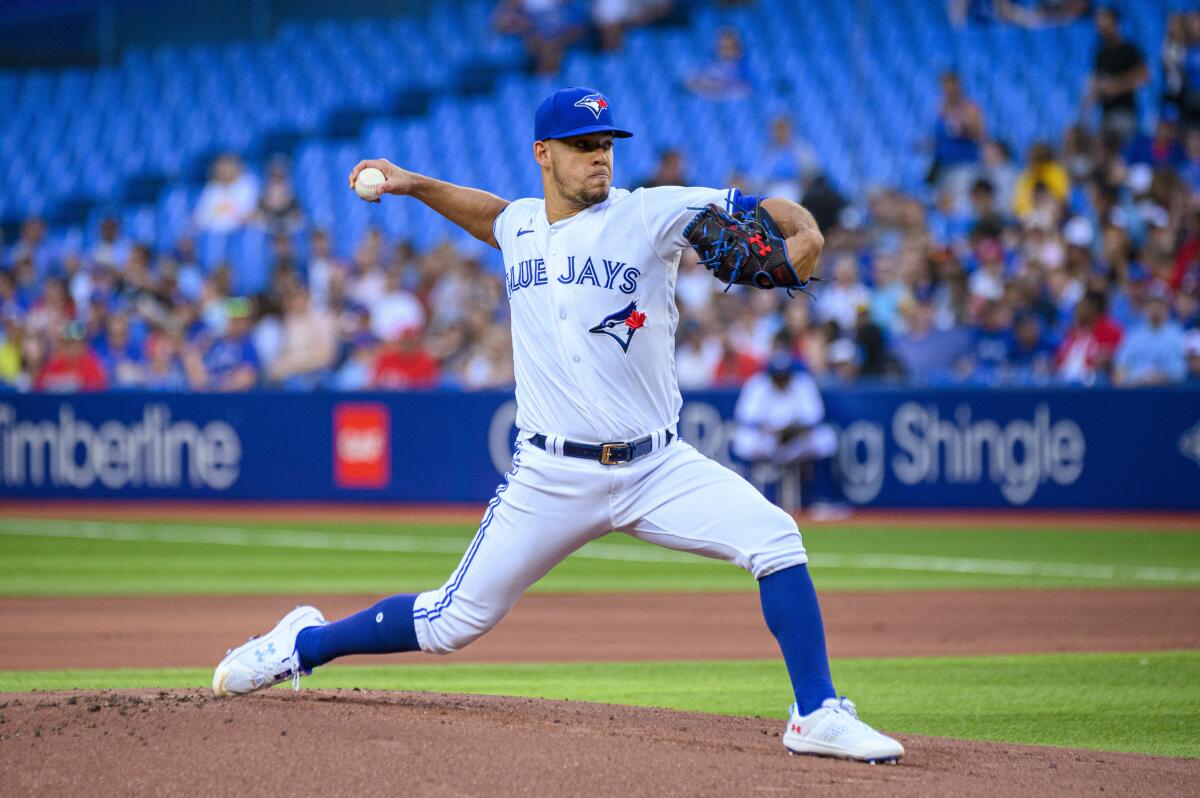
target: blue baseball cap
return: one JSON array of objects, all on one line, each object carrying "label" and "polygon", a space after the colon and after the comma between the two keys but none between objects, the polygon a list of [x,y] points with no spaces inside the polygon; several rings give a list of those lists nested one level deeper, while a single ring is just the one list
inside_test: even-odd
[{"label": "blue baseball cap", "polygon": [[786,351],[778,351],[771,355],[767,362],[766,367],[767,373],[773,376],[787,374],[791,374],[794,369],[794,360],[791,354]]},{"label": "blue baseball cap", "polygon": [[536,111],[534,136],[535,140],[559,139],[592,133],[606,132],[620,138],[632,137],[632,133],[616,127],[613,122],[613,116],[608,98],[594,89],[585,87],[571,87],[559,90],[545,100]]}]

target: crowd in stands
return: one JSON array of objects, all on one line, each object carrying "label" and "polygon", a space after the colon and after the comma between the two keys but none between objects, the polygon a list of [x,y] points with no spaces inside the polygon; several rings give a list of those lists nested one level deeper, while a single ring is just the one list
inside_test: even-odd
[{"label": "crowd in stands", "polygon": [[[916,384],[1043,385],[1132,385],[1200,383],[1200,11],[1173,17],[1156,62],[1125,40],[1114,12],[1096,12],[1097,54],[1080,123],[1022,153],[1013,153],[951,72],[942,78],[943,104],[930,124],[932,151],[926,196],[878,186],[857,202],[824,179],[818,157],[785,115],[766,121],[769,146],[729,182],[745,192],[803,200],[827,235],[814,298],[723,286],[685,251],[676,284],[680,319],[675,366],[684,389],[740,385],[780,351],[789,352],[822,384],[901,380]],[[343,261],[335,255],[337,230],[310,227],[283,160],[271,161],[261,182],[233,155],[218,158],[193,214],[195,230],[226,231],[259,224],[274,236],[269,289],[250,297],[232,293],[234,262],[205,270],[190,236],[158,252],[124,234],[116,215],[103,221],[97,243],[86,251],[55,251],[40,218],[28,218],[14,241],[0,242],[0,384],[9,389],[59,391],[135,388],[155,390],[506,388],[514,380],[503,279],[449,242],[424,253],[372,229]],[[715,103],[749,88],[739,79],[740,45],[735,31],[716,32],[714,62],[687,86]],[[625,175],[629,186],[689,184],[686,153],[670,149],[651,175]],[[538,3],[503,3],[496,25],[527,26]],[[655,17],[670,3],[597,3],[596,9]],[[1138,102],[1152,103],[1153,130],[1140,130]],[[1141,91],[1153,69],[1161,74],[1162,97]]]}]

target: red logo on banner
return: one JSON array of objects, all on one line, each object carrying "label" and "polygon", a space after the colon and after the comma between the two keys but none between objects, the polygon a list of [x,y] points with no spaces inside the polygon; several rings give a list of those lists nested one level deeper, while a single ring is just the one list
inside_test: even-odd
[{"label": "red logo on banner", "polygon": [[341,403],[335,406],[333,419],[334,477],[337,486],[349,488],[385,488],[390,483],[390,415],[387,407],[379,403]]}]

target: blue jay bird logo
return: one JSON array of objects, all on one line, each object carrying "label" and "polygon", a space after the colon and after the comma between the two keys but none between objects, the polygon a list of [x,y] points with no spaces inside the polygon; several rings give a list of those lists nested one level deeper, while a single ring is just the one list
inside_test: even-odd
[{"label": "blue jay bird logo", "polygon": [[627,352],[630,341],[636,331],[644,326],[646,319],[646,314],[637,310],[635,300],[622,309],[605,317],[601,322],[589,329],[590,333],[605,335],[609,336],[620,345],[623,351]]},{"label": "blue jay bird logo", "polygon": [[602,111],[608,107],[609,103],[601,94],[591,94],[583,97],[574,104],[575,107],[588,108],[598,120]]}]

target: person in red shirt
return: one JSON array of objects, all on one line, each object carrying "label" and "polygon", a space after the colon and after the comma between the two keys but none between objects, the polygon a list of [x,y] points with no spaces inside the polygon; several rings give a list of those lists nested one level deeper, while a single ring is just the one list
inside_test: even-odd
[{"label": "person in red shirt", "polygon": [[86,327],[80,320],[64,324],[60,339],[52,355],[37,375],[34,385],[36,391],[59,392],[100,391],[107,387],[107,378],[100,360],[85,342]]},{"label": "person in red shirt", "polygon": [[726,336],[722,342],[722,349],[721,356],[714,370],[713,380],[714,386],[739,386],[761,370],[762,364],[750,354],[738,350]]},{"label": "person in red shirt", "polygon": [[430,388],[436,386],[440,370],[438,361],[421,346],[419,330],[410,328],[385,344],[376,359],[372,379],[372,386],[378,389],[391,389],[396,390]]},{"label": "person in red shirt", "polygon": [[1106,314],[1106,302],[1102,293],[1088,292],[1077,302],[1074,313],[1074,323],[1067,333],[1057,351],[1055,361],[1058,376],[1065,381],[1089,384],[1108,373],[1116,350],[1120,343],[1123,333],[1122,328]]}]

